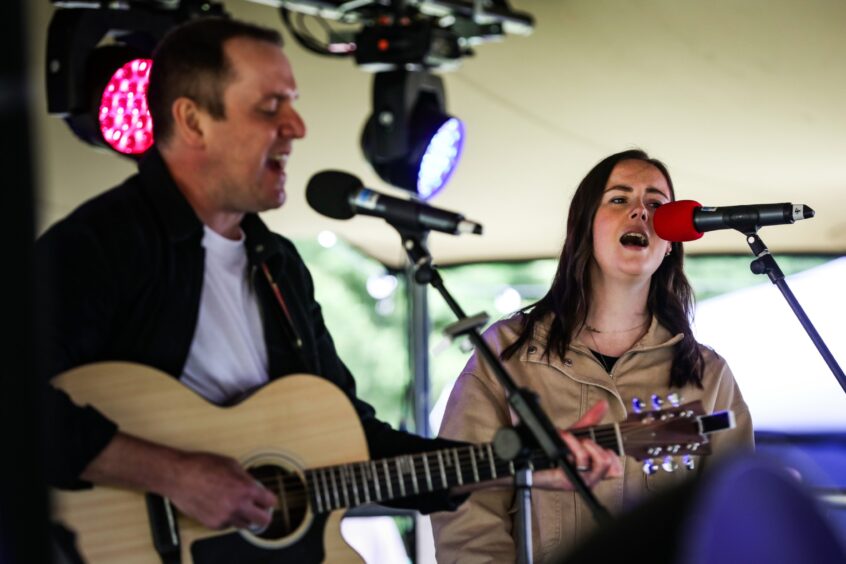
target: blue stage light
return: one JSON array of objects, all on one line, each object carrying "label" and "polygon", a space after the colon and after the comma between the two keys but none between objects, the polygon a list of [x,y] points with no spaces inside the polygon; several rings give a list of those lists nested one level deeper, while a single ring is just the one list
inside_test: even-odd
[{"label": "blue stage light", "polygon": [[417,187],[417,193],[424,201],[433,197],[446,185],[460,160],[465,133],[463,122],[456,118],[449,118],[436,132],[422,158],[418,172]]},{"label": "blue stage light", "polygon": [[426,71],[412,71],[402,70],[378,73],[375,77],[373,91],[373,110],[363,130],[361,144],[366,158],[380,177],[389,184],[412,192],[422,199],[430,199],[446,185],[459,161],[465,137],[465,126],[460,120],[446,113],[442,79]]}]

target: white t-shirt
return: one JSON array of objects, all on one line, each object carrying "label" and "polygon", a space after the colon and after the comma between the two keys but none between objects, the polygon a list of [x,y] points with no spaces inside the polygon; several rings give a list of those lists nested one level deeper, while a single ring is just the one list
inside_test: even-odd
[{"label": "white t-shirt", "polygon": [[215,404],[232,403],[268,381],[268,360],[261,317],[256,296],[250,284],[244,233],[237,242],[226,238],[204,225],[205,268],[199,315],[189,354],[181,379],[184,384]]}]

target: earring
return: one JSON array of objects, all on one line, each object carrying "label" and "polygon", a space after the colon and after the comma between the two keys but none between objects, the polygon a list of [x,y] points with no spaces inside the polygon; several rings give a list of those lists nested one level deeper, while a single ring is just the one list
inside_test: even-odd
[{"label": "earring", "polygon": [[665,257],[670,256],[670,255],[672,252],[672,247],[670,247],[665,254]]}]

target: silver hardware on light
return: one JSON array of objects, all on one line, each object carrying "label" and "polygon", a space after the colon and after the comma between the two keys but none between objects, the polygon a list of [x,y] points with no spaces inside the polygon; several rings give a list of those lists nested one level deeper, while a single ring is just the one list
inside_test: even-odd
[{"label": "silver hardware on light", "polygon": [[632,408],[635,414],[636,413],[640,413],[642,412],[644,407],[643,403],[641,399],[635,396],[632,400]]},{"label": "silver hardware on light", "polygon": [[682,458],[683,465],[688,469],[686,470],[693,470],[695,467],[695,463],[694,458],[690,455],[684,455]]},{"label": "silver hardware on light", "polygon": [[651,402],[654,410],[658,410],[662,409],[663,401],[659,395],[655,394],[654,393],[651,397]]},{"label": "silver hardware on light", "polygon": [[668,402],[674,407],[679,407],[680,404],[682,399],[680,395],[676,392],[672,392],[674,393],[670,393],[667,397]]},{"label": "silver hardware on light", "polygon": [[654,447],[650,447],[647,451],[649,455],[653,456],[657,456],[661,453],[662,449],[659,445]]}]

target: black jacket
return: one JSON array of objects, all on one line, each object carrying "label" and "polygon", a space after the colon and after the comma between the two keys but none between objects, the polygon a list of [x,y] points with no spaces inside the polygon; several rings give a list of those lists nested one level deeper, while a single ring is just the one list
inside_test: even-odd
[{"label": "black jacket", "polygon": [[[74,367],[97,361],[117,360],[141,363],[179,378],[188,355],[198,317],[204,270],[203,225],[174,183],[162,158],[155,149],[140,163],[139,172],[120,185],[88,201],[52,227],[36,242],[37,294],[46,317],[40,371],[46,379]],[[357,398],[354,379],[337,354],[316,300],[311,275],[290,240],[271,232],[256,215],[247,215],[243,220],[250,270],[262,314],[271,379],[304,372],[319,375],[338,385],[350,398],[360,416],[373,459],[449,447],[456,443],[427,439],[394,430],[376,418],[372,406]],[[58,487],[84,487],[78,477],[86,465],[102,450],[116,432],[116,425],[91,407],[77,407],[65,394],[50,387],[48,411],[49,478]],[[455,503],[445,495],[413,500],[413,506],[425,512],[453,508]],[[283,313],[261,266],[266,264],[282,295],[290,315]]]}]

